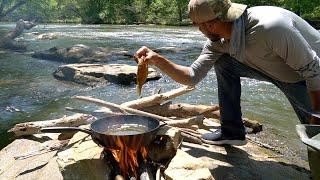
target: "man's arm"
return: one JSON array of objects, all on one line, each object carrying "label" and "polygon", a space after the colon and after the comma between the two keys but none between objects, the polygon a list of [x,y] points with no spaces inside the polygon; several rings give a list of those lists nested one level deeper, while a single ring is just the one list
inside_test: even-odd
[{"label": "man's arm", "polygon": [[139,49],[136,53],[135,57],[140,58],[142,58],[149,63],[149,64],[154,65],[174,80],[179,83],[187,85],[191,85],[192,84],[190,74],[190,67],[188,67],[176,64],[148,48],[144,46],[143,47]]}]

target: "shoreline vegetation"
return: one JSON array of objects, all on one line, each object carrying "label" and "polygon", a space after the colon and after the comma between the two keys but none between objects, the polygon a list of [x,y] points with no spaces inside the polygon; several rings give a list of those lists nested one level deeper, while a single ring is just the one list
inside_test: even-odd
[{"label": "shoreline vegetation", "polygon": [[[188,17],[188,7],[187,7],[189,0],[122,0],[120,1],[88,0],[18,0],[6,1],[8,0],[0,0],[0,22],[16,22],[21,19],[28,21],[35,21],[38,23],[65,23],[98,24],[134,25],[141,24],[150,24],[176,26],[187,26],[192,24]],[[317,1],[301,0],[292,0],[282,1],[278,0],[266,1],[250,0],[252,1],[236,0],[232,2],[246,4],[250,7],[255,6],[276,6],[284,8],[294,12],[318,28],[320,23],[320,5]]]}]

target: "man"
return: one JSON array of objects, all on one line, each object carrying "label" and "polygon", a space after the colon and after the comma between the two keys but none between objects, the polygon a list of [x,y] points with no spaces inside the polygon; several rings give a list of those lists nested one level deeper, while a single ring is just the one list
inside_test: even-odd
[{"label": "man", "polygon": [[233,3],[228,0],[190,0],[189,5],[189,16],[193,22],[208,39],[198,59],[189,67],[176,64],[146,47],[141,47],[135,55],[156,66],[176,81],[183,84],[195,84],[202,80],[210,69],[214,66],[217,78],[218,88],[218,95],[221,118],[221,128],[212,133],[204,134],[203,138],[209,140],[214,144],[223,144],[242,145],[246,144],[245,131],[243,124],[240,103],[241,88],[240,77],[247,77],[270,82],[277,86],[286,96],[293,107],[301,123],[320,123],[317,119],[311,117],[310,112],[320,110],[320,38],[320,33],[297,15],[282,8],[266,6],[255,7],[249,8],[245,5]]}]

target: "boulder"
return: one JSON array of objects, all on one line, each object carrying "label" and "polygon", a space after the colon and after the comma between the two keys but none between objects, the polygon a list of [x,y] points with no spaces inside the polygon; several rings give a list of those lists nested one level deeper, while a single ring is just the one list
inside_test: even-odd
[{"label": "boulder", "polygon": [[[58,68],[58,70],[53,73],[54,77],[60,80],[70,81],[81,84],[86,85],[93,86],[101,83],[104,84],[108,82],[125,85],[129,85],[133,82],[136,82],[137,72],[137,66],[132,66],[124,64],[111,64],[107,65],[97,64],[70,64],[68,65],[63,65]],[[149,68],[148,76],[147,81],[152,80],[157,80],[161,78],[160,74],[153,68]]]},{"label": "boulder", "polygon": [[109,48],[105,47],[91,47],[81,44],[77,44],[71,47],[53,47],[48,50],[41,52],[36,52],[31,56],[34,58],[42,59],[61,62],[68,63],[86,63],[103,62],[107,62],[111,58],[114,56],[127,56],[132,57],[133,55],[134,54],[126,51],[111,51]]}]

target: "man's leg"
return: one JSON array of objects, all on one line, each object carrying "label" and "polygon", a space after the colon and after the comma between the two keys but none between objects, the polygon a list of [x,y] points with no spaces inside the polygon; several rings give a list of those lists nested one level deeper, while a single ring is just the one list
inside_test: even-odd
[{"label": "man's leg", "polygon": [[203,138],[212,142],[212,144],[223,144],[242,145],[246,143],[245,138],[245,129],[242,120],[241,116],[242,116],[240,104],[241,89],[239,69],[236,64],[236,60],[232,58],[227,54],[225,54],[219,58],[219,59],[214,65],[215,70],[217,78],[218,90],[218,96],[220,109],[220,113],[221,129],[220,129],[213,133],[208,133],[203,135]]},{"label": "man's leg", "polygon": [[[285,83],[275,80],[260,72],[250,67],[239,62],[225,53],[214,65],[216,73],[218,86],[218,95],[220,110],[221,129],[213,133],[205,134],[203,138],[210,140],[215,144],[242,144],[245,134],[245,129],[242,123],[240,102],[241,90],[240,77],[245,77],[270,82],[276,85],[286,96],[293,107],[301,123],[307,123],[310,116],[305,112],[311,110],[311,106],[305,82],[291,83]],[[241,140],[239,141],[229,141],[225,139],[234,140]]]}]

